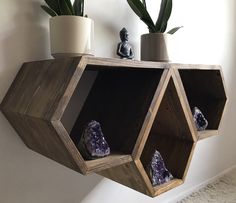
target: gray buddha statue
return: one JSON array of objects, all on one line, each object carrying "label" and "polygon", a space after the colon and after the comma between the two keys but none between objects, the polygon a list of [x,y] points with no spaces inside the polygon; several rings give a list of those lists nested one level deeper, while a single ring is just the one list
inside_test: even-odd
[{"label": "gray buddha statue", "polygon": [[125,29],[127,28],[123,28],[120,32],[120,36],[121,42],[118,43],[117,50],[117,55],[121,57],[119,58],[133,59],[134,57],[134,53],[133,53],[131,45],[128,42],[128,35],[129,35],[127,30]]}]

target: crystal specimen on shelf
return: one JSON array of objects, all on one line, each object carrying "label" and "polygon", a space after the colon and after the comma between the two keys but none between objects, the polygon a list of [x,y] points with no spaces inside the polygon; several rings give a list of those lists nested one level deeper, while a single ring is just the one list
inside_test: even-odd
[{"label": "crystal specimen on shelf", "polygon": [[169,181],[173,179],[173,178],[172,174],[168,171],[166,167],[163,159],[159,151],[155,150],[155,152],[152,157],[152,159],[150,165],[149,173],[152,183],[153,186],[160,185]]},{"label": "crystal specimen on shelf", "polygon": [[82,135],[78,148],[79,148],[81,153],[84,157],[85,158],[89,159],[93,159],[101,157],[104,157],[110,154],[110,148],[107,142],[104,137],[101,127],[100,123],[94,120],[92,120],[92,121],[88,123]]},{"label": "crystal specimen on shelf", "polygon": [[193,117],[196,127],[198,131],[201,131],[206,129],[208,125],[208,121],[207,120],[204,116],[203,114],[198,107],[194,107],[193,110]]}]

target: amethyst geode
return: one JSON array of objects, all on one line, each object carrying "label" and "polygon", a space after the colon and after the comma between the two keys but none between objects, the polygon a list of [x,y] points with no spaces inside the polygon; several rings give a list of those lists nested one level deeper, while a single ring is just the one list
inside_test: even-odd
[{"label": "amethyst geode", "polygon": [[152,159],[149,168],[149,175],[152,182],[152,185],[155,186],[160,185],[169,181],[173,179],[173,177],[171,173],[169,172],[165,166],[165,164],[161,155],[159,151],[156,150],[152,157]]},{"label": "amethyst geode", "polygon": [[202,112],[201,112],[199,108],[195,107],[193,109],[193,117],[196,127],[198,131],[201,131],[206,129],[208,125],[208,121],[207,120],[204,116]]},{"label": "amethyst geode", "polygon": [[90,159],[101,158],[99,157],[104,157],[110,154],[110,149],[106,140],[105,139],[103,134],[102,131],[100,123],[94,120],[90,121],[85,128],[79,143],[79,147],[80,151],[84,158]]}]

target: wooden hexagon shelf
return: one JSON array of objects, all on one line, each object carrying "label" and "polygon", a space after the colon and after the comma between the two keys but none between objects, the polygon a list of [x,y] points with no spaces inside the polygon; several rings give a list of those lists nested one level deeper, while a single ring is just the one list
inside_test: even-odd
[{"label": "wooden hexagon shelf", "polygon": [[[140,135],[139,142],[136,143],[136,149],[133,154],[134,161],[129,163],[99,172],[99,174],[136,190],[150,196],[154,197],[175,187],[183,183],[188,169],[195,145],[195,135],[187,114],[185,104],[181,99],[181,93],[178,87],[174,86],[177,84],[174,77],[170,77],[170,73],[166,80],[162,90],[161,96],[160,96],[151,110],[153,113],[152,118],[145,122],[143,128],[145,128],[146,132]],[[150,174],[148,167],[155,150],[158,150],[162,156],[167,168],[170,170],[174,177],[173,180],[160,186],[152,186],[152,184],[148,174]]]},{"label": "wooden hexagon shelf", "polygon": [[[24,63],[7,93],[1,104],[1,110],[29,148],[70,168],[84,174],[95,172],[145,194],[153,197],[169,190],[183,183],[188,169],[196,141],[217,133],[226,101],[226,95],[220,67],[216,66],[176,64],[101,58],[84,56],[79,57],[39,61]],[[111,149],[111,154],[107,157],[91,160],[87,160],[82,154],[78,146],[84,128],[92,119],[100,122],[106,139]],[[174,176],[173,180],[160,186],[153,187],[149,176],[148,166],[155,150],[160,151],[167,167]],[[198,106],[203,112],[209,122],[208,130],[198,132],[193,121],[191,110],[194,106]]]},{"label": "wooden hexagon shelf", "polygon": [[218,131],[227,99],[226,94],[222,71],[220,66],[206,65],[189,65],[177,64],[172,66],[175,68],[175,73],[180,86],[183,90],[183,97],[187,104],[187,108],[189,108],[189,113],[195,106],[200,109],[208,121],[208,126],[206,130],[197,132],[197,130],[194,123],[195,131],[199,140],[208,137],[218,134]]},{"label": "wooden hexagon shelf", "polygon": [[[3,101],[1,107],[3,112],[29,148],[83,174],[94,172],[131,161],[131,155],[143,122],[156,91],[166,75],[167,71],[164,64],[135,62],[128,60],[102,59],[91,57],[60,59],[25,63],[21,69]],[[100,121],[104,133],[111,149],[111,154],[104,158],[92,160],[85,160],[77,148],[84,126],[90,121],[94,119]]]}]

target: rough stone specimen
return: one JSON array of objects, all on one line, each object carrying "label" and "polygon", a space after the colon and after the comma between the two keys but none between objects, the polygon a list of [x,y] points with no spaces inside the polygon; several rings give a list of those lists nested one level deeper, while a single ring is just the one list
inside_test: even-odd
[{"label": "rough stone specimen", "polygon": [[79,147],[81,154],[85,157],[83,158],[92,159],[102,157],[104,157],[110,154],[110,148],[108,144],[103,135],[100,123],[94,120],[92,120],[92,121],[88,123],[84,131],[80,141],[79,143]]},{"label": "rough stone specimen", "polygon": [[169,181],[173,179],[173,177],[171,173],[169,172],[165,166],[165,164],[161,155],[159,151],[156,150],[152,157],[152,159],[150,165],[150,170],[149,168],[150,175],[149,173],[152,183],[153,186],[160,185]]},{"label": "rough stone specimen", "polygon": [[193,110],[193,117],[196,127],[198,131],[201,131],[206,129],[208,125],[208,121],[207,120],[204,116],[203,114],[198,107],[194,107]]}]

